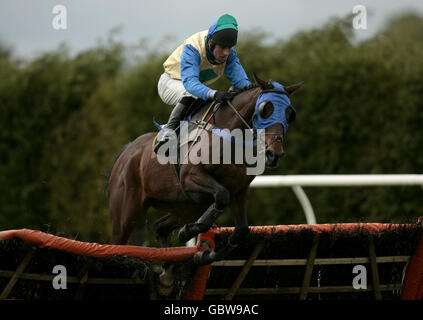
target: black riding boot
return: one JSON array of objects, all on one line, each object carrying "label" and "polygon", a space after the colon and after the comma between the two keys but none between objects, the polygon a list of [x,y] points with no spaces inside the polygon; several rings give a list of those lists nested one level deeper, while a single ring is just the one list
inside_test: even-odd
[{"label": "black riding boot", "polygon": [[168,121],[165,128],[160,132],[158,137],[154,146],[154,152],[156,153],[163,144],[170,140],[172,131],[173,133],[179,125],[180,121],[183,119],[188,108],[192,103],[196,99],[192,97],[183,97],[177,105],[173,109],[171,113]]}]

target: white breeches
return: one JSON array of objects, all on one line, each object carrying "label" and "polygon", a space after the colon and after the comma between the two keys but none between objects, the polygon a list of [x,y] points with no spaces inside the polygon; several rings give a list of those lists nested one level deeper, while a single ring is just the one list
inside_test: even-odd
[{"label": "white breeches", "polygon": [[189,93],[185,88],[181,80],[173,79],[165,72],[161,76],[158,83],[158,93],[160,97],[166,104],[174,106],[184,97],[187,96],[196,97]]}]

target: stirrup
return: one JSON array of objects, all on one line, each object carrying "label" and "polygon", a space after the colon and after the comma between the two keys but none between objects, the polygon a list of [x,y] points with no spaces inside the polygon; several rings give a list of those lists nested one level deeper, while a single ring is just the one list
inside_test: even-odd
[{"label": "stirrup", "polygon": [[168,128],[164,128],[162,132],[159,132],[157,139],[157,142],[165,142],[170,140],[170,134],[173,130]]},{"label": "stirrup", "polygon": [[157,154],[158,151],[161,146],[167,142],[172,138],[171,132],[173,132],[173,130],[169,128],[165,128],[161,133],[160,131],[154,145],[153,151]]}]

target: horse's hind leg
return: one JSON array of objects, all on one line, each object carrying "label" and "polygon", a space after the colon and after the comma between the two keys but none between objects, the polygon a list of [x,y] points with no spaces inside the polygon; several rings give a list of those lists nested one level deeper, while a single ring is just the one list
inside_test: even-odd
[{"label": "horse's hind leg", "polygon": [[127,243],[128,245],[143,246],[149,246],[148,231],[148,223],[146,218],[144,218],[144,220],[138,223],[130,235],[130,236]]},{"label": "horse's hind leg", "polygon": [[[154,227],[159,247],[164,248],[168,248],[168,237],[171,232],[179,227],[180,227],[177,217],[171,214],[167,214],[159,219],[154,223]],[[158,289],[158,293],[162,296],[166,296],[170,295],[173,289],[174,281],[174,269],[175,265],[171,263],[166,262],[162,264],[162,270],[159,276]]]},{"label": "horse's hind leg", "polygon": [[168,237],[170,233],[180,227],[180,225],[177,217],[171,214],[167,214],[159,219],[154,223],[154,227],[159,247],[163,248],[167,248],[168,246]]},{"label": "horse's hind leg", "polygon": [[130,188],[122,189],[110,194],[110,212],[112,219],[112,231],[111,244],[118,244],[122,245],[127,244],[129,237],[137,225],[145,223],[148,207],[145,203],[140,201],[138,192],[140,191],[136,188]]}]

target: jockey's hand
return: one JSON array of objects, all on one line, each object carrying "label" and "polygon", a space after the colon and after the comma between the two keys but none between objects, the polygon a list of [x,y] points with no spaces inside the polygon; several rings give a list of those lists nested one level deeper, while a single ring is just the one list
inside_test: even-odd
[{"label": "jockey's hand", "polygon": [[216,91],[214,95],[214,100],[216,100],[218,102],[223,103],[232,100],[235,94],[234,92],[220,91]]}]

